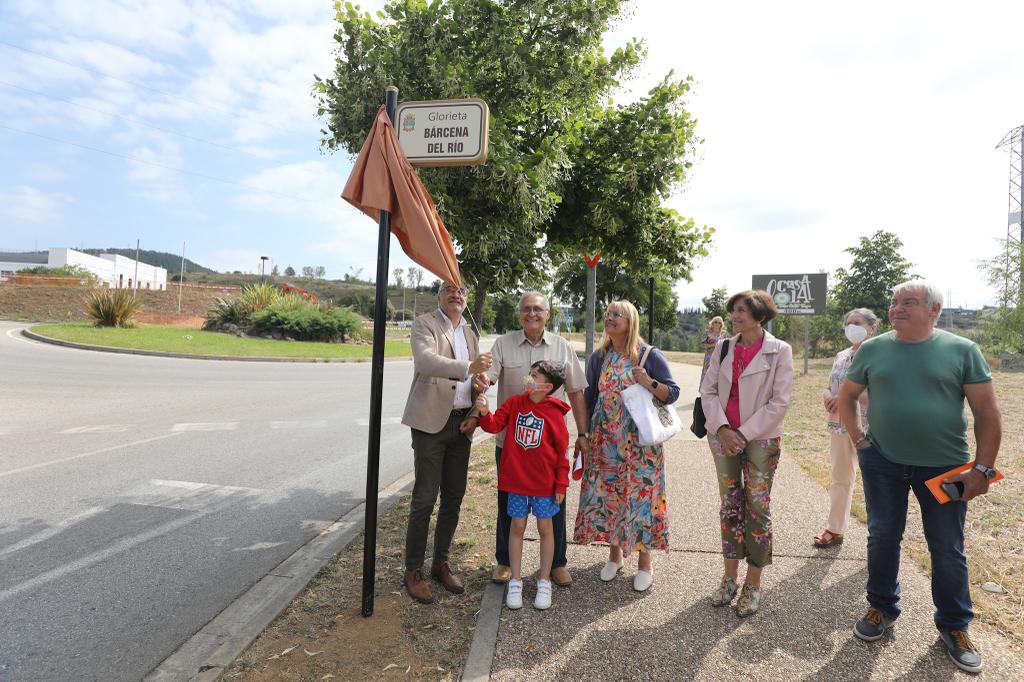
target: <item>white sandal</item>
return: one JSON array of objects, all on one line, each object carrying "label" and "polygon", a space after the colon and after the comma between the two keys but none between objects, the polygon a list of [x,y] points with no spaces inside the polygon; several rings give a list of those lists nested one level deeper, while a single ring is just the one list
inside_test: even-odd
[{"label": "white sandal", "polygon": [[621,570],[623,566],[623,561],[617,562],[608,561],[602,569],[600,575],[601,580],[605,582],[609,582],[613,580]]}]

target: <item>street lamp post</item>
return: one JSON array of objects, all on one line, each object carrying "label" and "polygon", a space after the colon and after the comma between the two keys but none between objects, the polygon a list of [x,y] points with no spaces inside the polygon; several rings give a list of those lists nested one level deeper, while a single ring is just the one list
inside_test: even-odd
[{"label": "street lamp post", "polygon": [[265,282],[265,264],[269,257],[267,256],[260,256],[261,264],[261,283]]}]

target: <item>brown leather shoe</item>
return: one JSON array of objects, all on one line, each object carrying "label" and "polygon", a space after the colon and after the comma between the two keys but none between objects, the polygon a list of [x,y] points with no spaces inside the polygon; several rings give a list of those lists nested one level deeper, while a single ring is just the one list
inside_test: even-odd
[{"label": "brown leather shoe", "polygon": [[561,587],[569,587],[572,583],[572,578],[567,568],[563,566],[554,568],[551,572],[551,579],[553,583]]},{"label": "brown leather shoe", "polygon": [[430,604],[434,602],[434,599],[431,588],[428,582],[424,580],[421,569],[406,569],[404,580],[406,589],[409,595],[418,602],[425,604]]},{"label": "brown leather shoe", "polygon": [[498,584],[504,584],[509,582],[512,574],[509,566],[499,564],[494,567],[492,571],[491,581]]},{"label": "brown leather shoe", "polygon": [[435,564],[431,570],[431,576],[435,578],[449,592],[453,594],[462,594],[465,588],[460,579],[452,573],[448,561],[441,564]]}]

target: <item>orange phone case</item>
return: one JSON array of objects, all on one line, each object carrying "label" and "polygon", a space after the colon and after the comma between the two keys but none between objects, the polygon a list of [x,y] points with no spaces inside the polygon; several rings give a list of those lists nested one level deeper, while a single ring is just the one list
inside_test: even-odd
[{"label": "orange phone case", "polygon": [[[942,504],[952,501],[948,494],[940,486],[946,478],[971,469],[976,462],[972,461],[943,473],[924,482],[938,502]],[[990,480],[990,483],[1001,480],[1003,477],[1002,473],[996,470],[996,476]]]}]

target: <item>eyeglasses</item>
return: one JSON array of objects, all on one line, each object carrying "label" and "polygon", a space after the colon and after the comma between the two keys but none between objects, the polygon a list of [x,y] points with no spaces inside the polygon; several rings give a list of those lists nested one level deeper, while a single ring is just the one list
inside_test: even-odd
[{"label": "eyeglasses", "polygon": [[545,312],[547,312],[548,308],[540,306],[523,306],[519,308],[519,312],[523,314],[527,314],[532,313],[539,314]]},{"label": "eyeglasses", "polygon": [[442,294],[450,294],[454,293],[464,297],[468,295],[468,289],[463,287],[459,288],[445,286],[440,289]]},{"label": "eyeglasses", "polygon": [[618,311],[607,311],[604,315],[604,319],[626,319],[626,314]]}]

